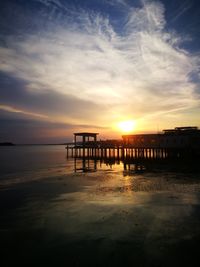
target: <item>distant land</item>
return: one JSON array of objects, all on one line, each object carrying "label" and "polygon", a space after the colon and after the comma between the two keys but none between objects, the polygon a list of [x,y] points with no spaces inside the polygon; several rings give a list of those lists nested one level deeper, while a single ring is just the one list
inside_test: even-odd
[{"label": "distant land", "polygon": [[69,143],[54,143],[40,144],[41,143],[35,144],[28,143],[26,144],[15,144],[11,142],[0,142],[0,146],[17,146],[15,145],[20,146],[43,146],[48,145],[46,146],[51,145],[66,145]]},{"label": "distant land", "polygon": [[0,146],[14,146],[15,144],[11,142],[2,142],[1,141]]}]

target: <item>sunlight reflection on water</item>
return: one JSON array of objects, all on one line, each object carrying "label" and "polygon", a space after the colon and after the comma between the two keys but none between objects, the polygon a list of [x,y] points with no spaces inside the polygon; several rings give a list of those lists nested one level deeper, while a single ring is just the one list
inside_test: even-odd
[{"label": "sunlight reflection on water", "polygon": [[[133,164],[125,166],[121,161],[114,164],[107,162],[94,161],[90,160],[89,165],[80,159],[66,159],[63,147],[40,148],[34,147],[27,150],[23,148],[14,151],[11,157],[16,159],[13,164],[4,166],[0,181],[0,202],[2,206],[2,211],[0,221],[2,239],[1,244],[13,253],[18,243],[24,252],[29,247],[28,255],[33,253],[36,258],[41,257],[39,251],[44,251],[50,255],[53,251],[58,258],[65,262],[67,256],[72,262],[78,250],[77,259],[80,265],[84,262],[91,264],[88,253],[88,249],[93,252],[92,260],[98,259],[103,262],[102,266],[109,262],[109,266],[119,261],[129,251],[125,261],[139,263],[142,259],[133,255],[132,250],[136,250],[138,255],[142,255],[148,263],[146,266],[151,266],[148,261],[153,259],[153,263],[164,260],[169,251],[173,254],[180,242],[194,242],[193,239],[200,236],[199,222],[200,218],[200,181],[199,172],[175,170],[162,165],[143,165]],[[7,151],[4,160],[8,159],[11,151]],[[25,160],[28,155],[32,157]]]}]

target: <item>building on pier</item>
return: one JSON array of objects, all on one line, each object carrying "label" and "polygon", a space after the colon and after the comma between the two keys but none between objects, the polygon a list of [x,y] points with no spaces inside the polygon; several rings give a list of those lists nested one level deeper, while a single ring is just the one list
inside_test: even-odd
[{"label": "building on pier", "polygon": [[[98,133],[80,132],[82,133],[74,133],[74,143],[75,147],[78,145],[85,146],[94,145],[97,141],[97,137]],[[81,137],[83,139],[79,142],[77,142],[77,137]],[[90,139],[92,138],[93,140]]]},{"label": "building on pier", "polygon": [[131,146],[143,148],[151,147],[154,148],[190,148],[194,149],[196,148],[200,148],[200,130],[196,127],[177,127],[173,129],[165,129],[162,133],[154,134],[143,134],[125,135],[122,136],[124,146]]}]

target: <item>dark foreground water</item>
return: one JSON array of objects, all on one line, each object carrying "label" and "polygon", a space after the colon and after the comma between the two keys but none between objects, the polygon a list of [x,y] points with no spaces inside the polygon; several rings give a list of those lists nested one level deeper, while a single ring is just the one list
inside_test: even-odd
[{"label": "dark foreground water", "polygon": [[130,165],[119,162],[105,162],[83,161],[79,159],[66,159],[66,152],[63,146],[16,146],[16,147],[0,147],[0,254],[0,266],[9,266],[23,265],[30,266],[168,266],[199,266],[200,222],[200,168],[198,162],[136,162]]}]

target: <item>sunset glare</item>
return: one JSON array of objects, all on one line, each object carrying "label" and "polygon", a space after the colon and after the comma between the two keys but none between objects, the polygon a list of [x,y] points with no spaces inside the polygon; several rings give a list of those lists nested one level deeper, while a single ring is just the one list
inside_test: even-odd
[{"label": "sunset glare", "polygon": [[135,121],[131,121],[132,120],[128,121],[123,121],[118,124],[119,129],[123,132],[128,133],[132,132],[135,128]]}]

